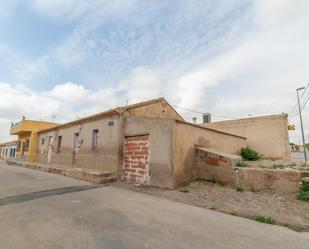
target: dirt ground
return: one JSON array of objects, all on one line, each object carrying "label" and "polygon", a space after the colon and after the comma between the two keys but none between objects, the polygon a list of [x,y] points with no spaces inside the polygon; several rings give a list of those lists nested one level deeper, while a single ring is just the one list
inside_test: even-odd
[{"label": "dirt ground", "polygon": [[304,163],[300,161],[294,161],[274,160],[260,159],[262,160],[254,161],[244,161],[246,167],[260,168],[273,169],[283,169],[290,168],[302,170],[306,171],[309,170],[309,167],[304,165]]},{"label": "dirt ground", "polygon": [[159,197],[184,203],[191,205],[207,208],[234,215],[248,218],[255,219],[256,215],[272,216],[278,225],[283,225],[297,231],[309,231],[309,203],[297,200],[296,195],[280,195],[271,193],[253,192],[249,191],[239,192],[234,189],[233,188],[206,181],[193,181],[189,186],[174,190],[169,190],[146,186],[135,186],[131,184],[120,182],[115,183],[115,186],[123,188],[128,188],[132,190],[152,195],[159,196]]}]

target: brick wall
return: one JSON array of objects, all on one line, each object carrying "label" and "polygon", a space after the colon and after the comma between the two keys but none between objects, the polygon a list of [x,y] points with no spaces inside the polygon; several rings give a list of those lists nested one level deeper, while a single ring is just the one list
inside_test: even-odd
[{"label": "brick wall", "polygon": [[124,151],[124,160],[123,175],[123,179],[129,181],[133,183],[144,184],[148,185],[150,181],[149,170],[149,135],[145,135],[141,136],[131,136],[125,138]]}]

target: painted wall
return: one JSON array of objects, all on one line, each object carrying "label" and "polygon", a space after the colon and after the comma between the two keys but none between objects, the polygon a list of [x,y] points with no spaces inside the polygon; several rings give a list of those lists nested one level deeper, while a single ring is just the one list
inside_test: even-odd
[{"label": "painted wall", "polygon": [[149,134],[149,149],[150,153],[149,157],[150,173],[150,185],[163,187],[168,188],[174,188],[173,165],[173,124],[174,120],[168,119],[146,118],[130,117],[126,117],[125,124],[125,136],[131,136],[144,135]]},{"label": "painted wall", "polygon": [[222,131],[228,132],[242,136],[247,137],[248,141],[248,145],[260,153],[267,158],[290,160],[290,154],[289,139],[287,127],[288,123],[287,116],[285,113],[280,115],[275,115],[242,119],[209,123],[210,124],[203,124],[203,126],[213,128]]},{"label": "painted wall", "polygon": [[[20,143],[20,146],[18,150],[16,155],[17,159],[22,160],[37,161],[37,151],[38,141],[37,143],[38,136],[38,132],[43,130],[57,126],[57,124],[48,122],[41,121],[27,120],[23,120],[11,126],[10,134],[13,135],[17,135],[18,137],[18,143]],[[29,146],[28,150],[25,150],[23,144],[26,140],[29,140]]]},{"label": "painted wall", "polygon": [[[94,121],[73,126],[66,128],[57,128],[53,130],[40,133],[39,138],[39,152],[40,156],[39,158],[40,162],[48,163],[48,151],[51,150],[51,159],[50,163],[55,164],[59,164],[73,167],[73,154],[74,134],[78,132],[79,134],[79,139],[78,144],[80,145],[75,155],[74,167],[83,168],[89,168],[99,170],[111,170],[115,171],[117,169],[119,136],[119,117],[104,118]],[[94,128],[98,130],[97,146],[94,150],[92,147],[93,133]],[[59,151],[57,147],[59,135],[62,137],[61,147]],[[50,140],[50,136],[53,140],[51,144],[48,141]],[[43,146],[42,139],[45,141]]]},{"label": "painted wall", "polygon": [[176,121],[174,124],[174,166],[175,186],[188,183],[197,178],[197,169],[195,165],[195,154],[194,147],[197,145],[202,147],[211,148],[223,152],[239,155],[241,148],[246,146],[247,142],[245,138],[221,132],[214,130],[204,128],[188,123],[180,122]]}]

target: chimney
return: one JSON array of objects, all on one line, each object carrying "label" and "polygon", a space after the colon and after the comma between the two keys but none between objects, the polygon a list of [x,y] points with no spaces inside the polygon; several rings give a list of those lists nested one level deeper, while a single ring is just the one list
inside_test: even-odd
[{"label": "chimney", "polygon": [[193,117],[193,124],[196,124],[197,120],[197,118],[195,117]]},{"label": "chimney", "polygon": [[204,113],[203,116],[203,123],[211,123],[211,114],[209,113]]}]

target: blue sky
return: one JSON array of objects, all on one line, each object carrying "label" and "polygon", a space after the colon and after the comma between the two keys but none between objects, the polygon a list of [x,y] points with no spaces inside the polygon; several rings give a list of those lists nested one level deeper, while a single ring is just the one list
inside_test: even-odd
[{"label": "blue sky", "polygon": [[[224,117],[245,117],[249,115],[265,115],[289,112],[296,102],[295,88],[309,83],[308,59],[309,55],[309,32],[308,1],[278,0],[263,1],[257,0],[182,1],[158,0],[154,1],[128,0],[123,1],[91,0],[86,1],[68,0],[1,0],[0,8],[0,141],[9,139],[8,132],[10,121],[18,121],[24,114],[27,118],[50,120],[54,114],[57,122],[63,122],[100,111],[116,105],[123,105],[127,100],[131,103],[155,97],[163,96],[174,105],[203,112],[212,112],[215,120],[227,119]],[[306,131],[309,135],[309,104],[304,110],[307,121]],[[180,111],[188,121],[199,114]],[[299,130],[290,134],[293,141],[299,142]],[[298,120],[295,116],[289,120],[299,127]]]}]

